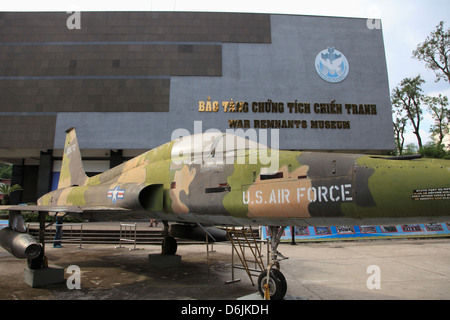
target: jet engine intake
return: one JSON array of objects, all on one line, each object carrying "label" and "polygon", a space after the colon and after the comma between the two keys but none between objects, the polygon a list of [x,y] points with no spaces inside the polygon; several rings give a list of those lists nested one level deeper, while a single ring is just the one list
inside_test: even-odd
[{"label": "jet engine intake", "polygon": [[126,208],[132,210],[163,211],[163,184],[152,184],[148,185],[140,183],[114,183],[116,184],[109,185],[105,184],[96,186],[90,186],[87,193],[86,191],[86,187],[72,187],[72,196],[81,198],[82,200],[84,197],[86,206],[98,206]]},{"label": "jet engine intake", "polygon": [[142,207],[146,210],[151,211],[163,211],[163,184],[152,184],[143,188],[139,193],[139,202]]}]

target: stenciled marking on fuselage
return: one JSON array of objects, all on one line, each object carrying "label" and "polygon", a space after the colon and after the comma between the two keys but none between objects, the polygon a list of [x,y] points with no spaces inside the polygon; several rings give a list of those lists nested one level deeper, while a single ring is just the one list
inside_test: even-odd
[{"label": "stenciled marking on fuselage", "polygon": [[69,155],[76,150],[76,145],[69,145],[71,146],[67,146],[65,150],[66,155]]},{"label": "stenciled marking on fuselage", "polygon": [[353,197],[351,195],[352,184],[343,184],[341,185],[333,185],[329,187],[325,186],[311,187],[307,188],[299,187],[293,189],[287,188],[277,188],[265,193],[261,190],[256,190],[254,194],[250,194],[250,191],[243,191],[243,204],[285,204],[302,203],[303,201],[314,202],[348,202],[353,201]]}]

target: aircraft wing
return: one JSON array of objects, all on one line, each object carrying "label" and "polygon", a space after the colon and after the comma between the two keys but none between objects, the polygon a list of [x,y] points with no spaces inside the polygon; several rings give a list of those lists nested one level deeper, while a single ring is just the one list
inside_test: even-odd
[{"label": "aircraft wing", "polygon": [[114,206],[109,207],[107,206],[57,206],[35,205],[0,205],[0,210],[17,211],[32,211],[53,212],[57,212],[78,213],[82,213],[86,211],[130,211],[126,208],[122,208]]}]

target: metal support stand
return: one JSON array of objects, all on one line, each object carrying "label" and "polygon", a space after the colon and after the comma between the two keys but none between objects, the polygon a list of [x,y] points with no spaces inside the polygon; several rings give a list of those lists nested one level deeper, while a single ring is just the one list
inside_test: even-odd
[{"label": "metal support stand", "polygon": [[45,255],[45,220],[46,212],[39,212],[39,241],[42,247],[41,254],[37,258],[28,260],[28,266],[24,270],[24,280],[29,286],[33,287],[37,287],[64,282],[64,268],[56,266],[49,266],[47,259]]},{"label": "metal support stand", "polygon": [[[134,244],[133,248],[128,249],[131,250],[140,250],[136,248],[137,232],[137,230],[136,223],[132,224],[120,223],[120,227],[119,246],[114,247],[117,249],[122,248],[122,242],[131,242]],[[133,232],[134,230],[134,234],[133,236]]]},{"label": "metal support stand", "polygon": [[45,255],[45,220],[46,212],[38,212],[39,227],[39,231],[38,242],[40,243],[42,250],[41,248],[41,253],[37,258],[33,259],[28,259],[28,267],[31,269],[39,269],[43,268],[48,267],[48,264],[47,259]]}]

